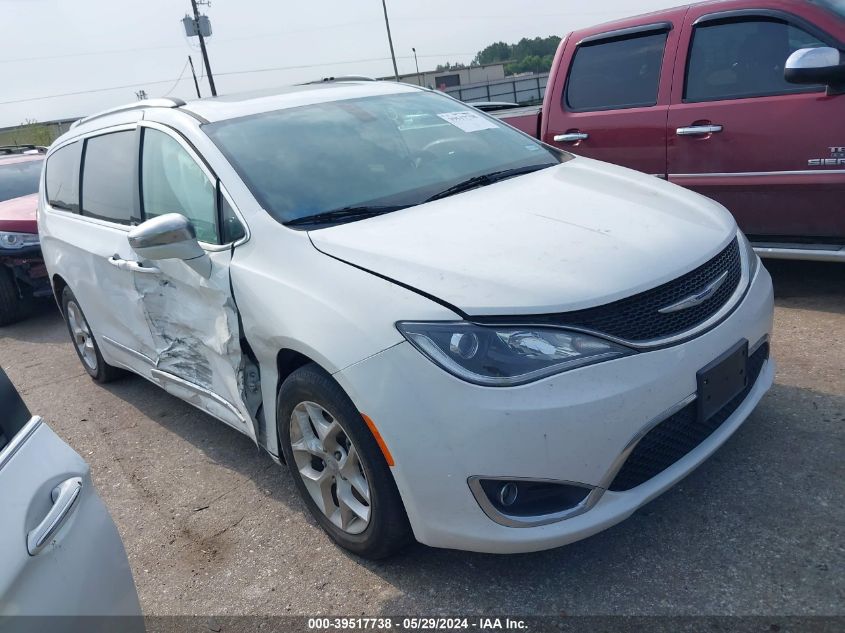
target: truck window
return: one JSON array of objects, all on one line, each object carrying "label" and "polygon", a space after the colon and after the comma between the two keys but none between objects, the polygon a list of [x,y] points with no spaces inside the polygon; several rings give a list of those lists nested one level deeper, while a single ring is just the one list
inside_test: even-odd
[{"label": "truck window", "polygon": [[816,90],[822,90],[822,86],[810,87],[787,83],[784,78],[784,65],[790,54],[797,49],[824,46],[822,42],[801,29],[782,21],[763,18],[755,18],[738,21],[701,25],[695,28],[689,54],[684,95],[685,102],[693,102],[766,96]]},{"label": "truck window", "polygon": [[134,196],[135,170],[137,154],[136,135],[134,130],[109,133],[89,138],[85,142],[81,197],[82,215],[89,216],[114,222],[125,224],[140,220],[134,213]]},{"label": "truck window", "polygon": [[582,111],[617,109],[652,106],[657,103],[659,80],[667,36],[666,32],[653,33],[620,39],[599,41],[581,45],[577,48],[571,67],[565,92],[565,103],[569,110]]},{"label": "truck window", "polygon": [[46,195],[48,203],[53,207],[79,213],[79,194],[78,187],[79,183],[80,143],[74,142],[57,150],[47,159],[45,176],[46,184]]}]

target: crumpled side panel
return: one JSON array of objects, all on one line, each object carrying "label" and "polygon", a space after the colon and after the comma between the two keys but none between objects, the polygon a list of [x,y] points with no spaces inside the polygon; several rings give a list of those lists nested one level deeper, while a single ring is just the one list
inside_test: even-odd
[{"label": "crumpled side panel", "polygon": [[227,266],[214,266],[211,278],[206,280],[179,261],[168,260],[155,263],[163,273],[157,275],[135,274],[135,286],[140,295],[143,311],[152,336],[155,367],[218,395],[233,405],[240,413],[240,421],[233,415],[225,416],[227,421],[255,437],[252,416],[243,400],[244,370],[237,313],[230,291]]}]

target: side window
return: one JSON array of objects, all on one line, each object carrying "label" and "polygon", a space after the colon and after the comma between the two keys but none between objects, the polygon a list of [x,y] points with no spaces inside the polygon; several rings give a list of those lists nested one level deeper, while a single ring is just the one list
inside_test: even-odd
[{"label": "side window", "polygon": [[226,244],[234,242],[244,237],[246,234],[244,227],[226,198],[218,188],[218,197],[221,221],[222,242]]},{"label": "side window", "polygon": [[578,111],[601,110],[651,106],[657,103],[658,89],[667,32],[653,33],[613,40],[601,40],[580,45],[576,51],[568,77],[565,97],[567,108]]},{"label": "side window", "polygon": [[787,83],[784,78],[784,66],[789,55],[800,48],[820,47],[825,44],[803,30],[782,21],[760,18],[750,20],[705,24],[695,28],[689,54],[684,95],[684,101],[689,102],[744,98],[802,92],[817,88]]},{"label": "side window", "polygon": [[53,207],[79,213],[79,174],[81,143],[75,142],[54,152],[47,160],[45,169],[46,187],[46,195],[48,203]]},{"label": "side window", "polygon": [[217,222],[216,188],[200,167],[175,138],[156,129],[144,128],[141,173],[141,186],[143,214],[146,219],[169,213],[181,213],[193,222],[199,241],[212,244],[220,244]]},{"label": "side window", "polygon": [[81,202],[82,215],[89,216],[125,224],[141,220],[134,212],[134,196],[133,192],[137,151],[134,129],[91,137],[86,140],[83,154]]}]

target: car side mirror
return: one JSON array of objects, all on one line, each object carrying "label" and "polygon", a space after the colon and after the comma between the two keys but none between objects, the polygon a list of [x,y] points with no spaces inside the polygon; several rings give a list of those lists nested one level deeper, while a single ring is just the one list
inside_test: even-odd
[{"label": "car side mirror", "polygon": [[128,235],[129,245],[140,257],[151,260],[178,259],[183,261],[201,275],[206,278],[210,277],[212,264],[207,254],[198,243],[194,226],[183,214],[169,213],[148,220],[132,228]]},{"label": "car side mirror", "polygon": [[784,77],[787,82],[798,84],[822,84],[827,86],[827,95],[833,95],[845,93],[845,64],[839,50],[829,47],[819,47],[817,48],[806,48],[797,50],[790,55],[786,62],[784,70]]}]

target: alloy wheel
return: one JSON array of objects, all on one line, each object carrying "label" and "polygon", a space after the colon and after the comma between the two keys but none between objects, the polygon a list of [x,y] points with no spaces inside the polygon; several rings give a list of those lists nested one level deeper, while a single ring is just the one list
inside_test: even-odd
[{"label": "alloy wheel", "polygon": [[81,358],[87,367],[92,371],[96,372],[98,364],[93,338],[88,324],[78,305],[73,300],[67,303],[67,319],[70,327],[72,339],[78,351]]},{"label": "alloy wheel", "polygon": [[313,402],[305,401],[294,407],[289,425],[291,446],[299,474],[308,492],[316,505],[335,526],[350,534],[361,534],[369,524],[371,515],[371,492],[358,451],[341,425],[325,408]]}]

